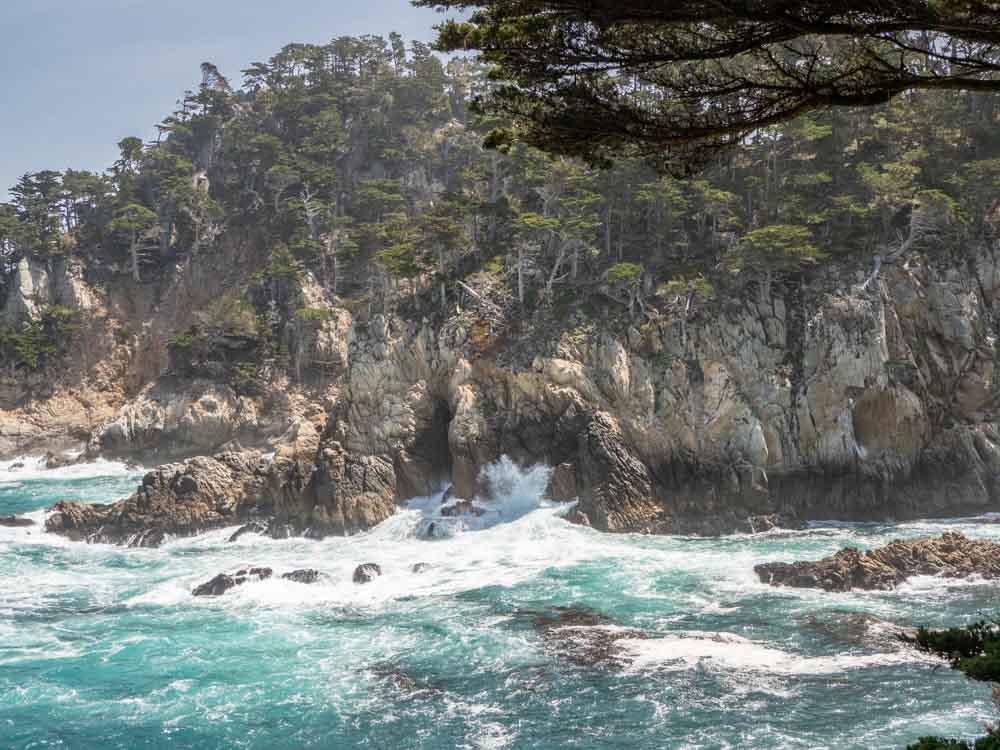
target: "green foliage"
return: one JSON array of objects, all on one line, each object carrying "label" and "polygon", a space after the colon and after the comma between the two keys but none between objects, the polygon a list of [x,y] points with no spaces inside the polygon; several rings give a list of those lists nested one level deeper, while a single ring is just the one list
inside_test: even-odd
[{"label": "green foliage", "polygon": [[726,268],[732,272],[758,271],[772,271],[797,272],[808,266],[813,265],[825,258],[825,254],[812,243],[810,229],[800,226],[772,225],[748,232],[738,246],[725,256]]},{"label": "green foliage", "polygon": [[336,314],[334,310],[327,308],[314,308],[305,307],[295,310],[295,318],[305,323],[322,323],[330,320],[334,318]]},{"label": "green foliage", "polygon": [[[526,315],[570,298],[582,311],[594,295],[611,295],[640,315],[645,309],[643,280],[667,280],[656,293],[668,301],[710,298],[728,270],[759,274],[803,272],[831,258],[869,267],[873,253],[898,257],[971,247],[1000,237],[1000,108],[983,95],[945,91],[902,94],[878,108],[832,109],[761,128],[689,179],[667,176],[640,159],[618,158],[611,169],[545,153],[523,138],[523,120],[484,111],[475,102],[503,88],[486,66],[469,58],[438,59],[425,44],[408,45],[397,35],[331,39],[327,44],[295,44],[247,67],[241,88],[209,64],[175,111],[162,120],[152,144],[131,136],[119,142],[119,157],[104,175],[74,170],[25,174],[0,210],[0,305],[13,287],[19,261],[54,264],[71,252],[105,272],[116,270],[148,282],[191,255],[223,249],[257,261],[244,268],[226,269],[226,284],[245,285],[261,336],[279,348],[303,305],[302,285],[316,283],[333,303],[370,312],[400,306],[426,315],[429,298],[447,315],[458,282],[485,270]],[[484,137],[499,150],[484,151]],[[661,104],[649,101],[651,117]]]},{"label": "green foliage", "polygon": [[248,339],[256,339],[259,334],[259,325],[255,308],[236,294],[228,294],[221,297],[208,306],[205,310],[197,314],[198,327],[202,330],[224,336]]},{"label": "green foliage", "polygon": [[[482,110],[512,119],[517,137],[554,154],[581,157],[596,165],[638,155],[684,175],[707,163],[721,151],[764,137],[767,128],[834,107],[872,106],[903,98],[913,91],[969,90],[979,92],[1000,90],[1000,9],[993,3],[931,2],[874,4],[860,0],[792,4],[779,0],[706,4],[697,0],[651,3],[647,0],[548,0],[543,4],[512,0],[413,0],[415,5],[467,12],[438,26],[437,48],[451,52],[477,51],[481,61],[492,66],[492,81],[478,105]],[[806,122],[797,134],[802,140],[825,140],[833,134],[823,124]],[[487,141],[492,146],[510,143],[501,130]]]},{"label": "green foliage", "polygon": [[[912,645],[921,651],[947,660],[951,666],[973,680],[1000,684],[1000,623],[982,621],[964,627],[934,630],[921,627],[915,636],[901,636],[902,640]],[[928,737],[921,738],[918,743],[909,746],[907,750],[1000,750],[1000,731],[989,730],[987,735],[970,744],[962,741]]]},{"label": "green foliage", "polygon": [[659,286],[657,290],[657,296],[669,299],[674,299],[678,298],[685,299],[692,297],[705,301],[715,298],[715,289],[711,282],[701,274],[694,275],[680,275]]},{"label": "green foliage", "polygon": [[38,317],[26,320],[18,331],[7,326],[0,327],[0,353],[17,368],[24,368],[31,371],[39,370],[52,363],[64,352],[72,336],[78,329],[77,315],[74,310],[60,305],[50,305],[41,309]]},{"label": "green foliage", "polygon": [[614,265],[609,268],[606,273],[606,277],[609,283],[615,284],[622,283],[629,286],[637,286],[640,278],[643,272],[643,267],[637,264],[628,262],[622,262]]}]

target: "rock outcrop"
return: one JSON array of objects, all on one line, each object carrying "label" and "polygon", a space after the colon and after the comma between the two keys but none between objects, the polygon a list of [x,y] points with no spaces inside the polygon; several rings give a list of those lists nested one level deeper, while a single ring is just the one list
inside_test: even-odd
[{"label": "rock outcrop", "polygon": [[353,574],[352,579],[355,584],[363,584],[371,582],[383,574],[381,568],[378,564],[372,563],[358,565]]},{"label": "rock outcrop", "polygon": [[641,631],[616,625],[610,618],[586,608],[578,607],[558,607],[548,612],[523,612],[519,614],[531,616],[533,627],[542,640],[546,651],[577,666],[586,667],[621,667],[628,663],[628,655],[621,642],[648,638],[647,634]]},{"label": "rock outcrop", "polygon": [[128,498],[109,505],[61,502],[54,506],[46,521],[46,531],[78,540],[126,545],[133,547],[157,547],[169,536],[188,536],[207,530],[237,523],[245,516],[268,510],[276,493],[275,478],[270,465],[258,451],[230,451],[211,457],[197,457],[181,463],[164,465],[148,473],[135,493]]},{"label": "rock outcrop", "polygon": [[272,568],[260,567],[251,567],[238,570],[231,574],[220,574],[193,589],[192,595],[197,597],[204,596],[219,596],[236,587],[249,582],[269,579],[273,573]]},{"label": "rock outcrop", "polygon": [[804,588],[819,588],[827,591],[874,590],[891,590],[910,577],[920,575],[936,575],[949,578],[965,578],[976,576],[988,579],[1000,578],[1000,544],[985,540],[971,540],[958,532],[946,532],[940,537],[905,541],[897,540],[884,547],[863,552],[855,548],[846,548],[829,557],[813,562],[771,563],[754,566],[760,581],[776,586]]},{"label": "rock outcrop", "polygon": [[322,574],[318,571],[313,569],[299,569],[281,575],[281,579],[289,580],[297,583],[310,584],[317,582],[320,578]]}]

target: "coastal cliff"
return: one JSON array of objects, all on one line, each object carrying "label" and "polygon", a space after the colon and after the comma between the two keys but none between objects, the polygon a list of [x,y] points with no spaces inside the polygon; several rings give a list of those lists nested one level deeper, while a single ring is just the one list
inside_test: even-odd
[{"label": "coastal cliff", "polygon": [[[985,247],[949,263],[886,265],[871,284],[859,268],[854,285],[842,291],[831,283],[846,272],[836,268],[809,281],[773,285],[767,297],[752,283],[738,300],[685,315],[666,309],[635,321],[611,308],[571,313],[562,320],[494,321],[496,336],[483,336],[484,318],[500,308],[484,287],[449,319],[408,319],[398,315],[355,316],[329,302],[331,346],[337,347],[340,367],[309,391],[278,380],[256,396],[238,395],[231,385],[208,378],[185,380],[167,370],[142,384],[144,362],[169,360],[169,352],[137,351],[121,338],[107,349],[111,360],[126,363],[124,379],[138,383],[133,394],[101,386],[107,361],[80,369],[19,405],[7,400],[7,456],[46,444],[133,458],[211,454],[233,440],[275,452],[269,498],[236,499],[229,521],[266,511],[284,533],[345,534],[368,528],[391,515],[398,503],[451,481],[455,496],[473,497],[483,468],[505,454],[523,465],[544,463],[554,468],[549,495],[558,500],[580,499],[570,518],[602,530],[654,533],[720,533],[750,531],[805,520],[902,518],[989,510],[999,506],[995,479],[1000,471],[994,385],[996,298],[1000,285],[996,249]],[[80,349],[98,349],[106,330],[143,323],[113,317],[103,301],[88,308],[102,322],[79,337]],[[103,404],[97,421],[86,402]],[[83,300],[101,298],[81,284]],[[183,287],[183,271],[172,284]]]}]

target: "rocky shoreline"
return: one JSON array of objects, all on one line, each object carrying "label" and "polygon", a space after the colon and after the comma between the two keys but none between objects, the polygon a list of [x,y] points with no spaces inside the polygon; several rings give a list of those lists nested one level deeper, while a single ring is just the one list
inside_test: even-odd
[{"label": "rocky shoreline", "polygon": [[[507,332],[484,344],[475,303],[447,319],[390,312],[364,314],[339,307],[307,273],[302,280],[302,298],[323,314],[316,345],[325,367],[321,378],[275,379],[251,395],[206,371],[181,377],[165,342],[190,322],[191,308],[205,305],[221,293],[202,257],[158,281],[161,303],[143,339],[114,334],[146,325],[121,316],[130,287],[98,289],[75,264],[18,267],[16,285],[30,305],[62,304],[98,322],[78,342],[93,352],[86,369],[59,376],[0,382],[0,457],[73,448],[86,460],[101,456],[153,461],[215,461],[233,439],[276,456],[267,479],[248,466],[230,478],[241,487],[200,503],[170,499],[169,481],[193,471],[165,464],[139,499],[105,508],[61,507],[53,529],[74,537],[152,544],[163,534],[183,534],[220,524],[266,520],[273,535],[328,536],[361,532],[390,517],[401,503],[450,478],[460,499],[478,495],[482,469],[505,455],[523,467],[539,463],[554,467],[548,495],[556,500],[580,499],[572,520],[603,531],[660,534],[752,533],[773,525],[792,528],[808,520],[900,520],[1000,510],[1000,422],[996,414],[995,308],[1000,302],[1000,247],[968,247],[961,257],[884,266],[876,285],[853,283],[865,270],[833,265],[805,280],[768,286],[751,284],[720,307],[698,309],[686,318],[669,309],[651,309],[641,321],[591,311],[505,322]],[[225,246],[212,261],[232,268],[253,267],[241,249]]]}]

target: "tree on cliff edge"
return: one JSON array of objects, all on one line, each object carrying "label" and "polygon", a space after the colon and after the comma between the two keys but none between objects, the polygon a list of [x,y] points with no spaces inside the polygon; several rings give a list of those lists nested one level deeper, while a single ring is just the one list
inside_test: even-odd
[{"label": "tree on cliff edge", "polygon": [[[1000,626],[996,623],[981,622],[966,627],[932,631],[922,627],[914,637],[901,636],[903,640],[922,651],[948,660],[951,666],[973,680],[993,683],[993,702],[1000,708],[1000,632]],[[971,744],[964,741],[925,736],[906,750],[1000,750],[1000,726],[986,725],[987,734]]]},{"label": "tree on cliff edge", "polygon": [[446,51],[476,50],[493,67],[494,84],[479,102],[485,109],[512,117],[513,129],[494,133],[489,141],[501,146],[515,135],[549,152],[582,157],[596,163],[637,155],[688,170],[719,149],[741,142],[754,131],[824,107],[882,105],[908,89],[943,89],[992,92],[1000,90],[1000,3],[978,0],[673,0],[412,0],[416,6],[472,12],[467,21],[449,20],[440,26],[437,47]]}]

